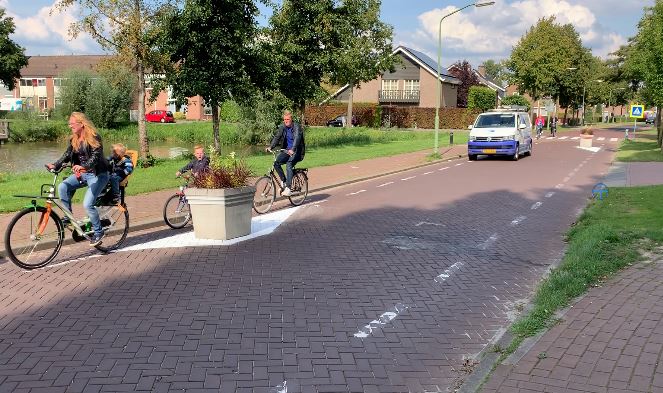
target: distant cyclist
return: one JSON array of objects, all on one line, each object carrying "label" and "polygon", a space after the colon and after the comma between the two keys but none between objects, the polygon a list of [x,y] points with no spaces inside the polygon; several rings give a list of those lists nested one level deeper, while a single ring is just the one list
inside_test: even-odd
[{"label": "distant cyclist", "polygon": [[92,247],[101,245],[104,234],[99,215],[95,205],[96,199],[105,188],[109,180],[109,164],[103,154],[102,140],[91,121],[83,113],[73,112],[70,117],[68,125],[72,132],[70,143],[62,157],[54,163],[46,165],[50,169],[60,169],[64,163],[71,163],[73,174],[62,182],[58,187],[58,194],[64,205],[71,211],[71,200],[77,189],[88,187],[83,200],[83,204],[94,230],[94,234],[89,242]]},{"label": "distant cyclist", "polygon": [[[291,196],[291,190],[294,167],[296,164],[304,159],[305,151],[304,133],[301,125],[292,121],[292,113],[287,110],[283,112],[283,124],[280,125],[270,145],[266,150],[271,151],[278,146],[285,151],[281,152],[276,158],[274,165],[275,170],[281,180],[282,196]],[[281,166],[286,163],[286,173],[285,175]]]},{"label": "distant cyclist", "polygon": [[542,115],[538,115],[535,121],[536,130],[537,134],[537,138],[540,138],[541,134],[542,136],[542,131],[545,124],[545,120],[543,116]]},{"label": "distant cyclist", "polygon": [[550,127],[551,136],[555,137],[556,135],[558,123],[558,119],[556,115],[551,118]]}]

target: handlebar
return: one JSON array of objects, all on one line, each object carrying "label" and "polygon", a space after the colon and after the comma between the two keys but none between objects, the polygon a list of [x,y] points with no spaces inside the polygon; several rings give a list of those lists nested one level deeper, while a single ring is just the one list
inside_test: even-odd
[{"label": "handlebar", "polygon": [[68,164],[62,164],[59,169],[56,169],[56,167],[50,168],[49,167],[47,163],[45,166],[48,172],[52,173],[53,174],[57,174],[61,173],[64,169],[70,167],[70,165]]}]

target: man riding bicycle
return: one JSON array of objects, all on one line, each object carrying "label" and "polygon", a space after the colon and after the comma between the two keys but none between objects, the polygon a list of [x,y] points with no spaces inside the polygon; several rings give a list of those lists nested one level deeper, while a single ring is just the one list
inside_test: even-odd
[{"label": "man riding bicycle", "polygon": [[[291,196],[292,192],[291,190],[294,166],[304,159],[305,151],[304,132],[300,124],[292,121],[292,113],[287,110],[283,112],[283,124],[280,125],[272,140],[271,145],[265,150],[271,151],[278,146],[284,150],[276,158],[274,165],[275,170],[281,180],[282,196]],[[281,166],[286,163],[286,173],[285,175]]]}]

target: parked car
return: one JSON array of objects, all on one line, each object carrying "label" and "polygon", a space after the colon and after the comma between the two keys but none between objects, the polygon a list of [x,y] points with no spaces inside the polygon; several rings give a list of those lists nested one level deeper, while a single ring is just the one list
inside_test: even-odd
[{"label": "parked car", "polygon": [[645,120],[646,124],[655,124],[655,121],[656,117],[655,113],[649,112],[646,115]]},{"label": "parked car", "polygon": [[530,156],[533,150],[532,131],[532,124],[526,108],[518,108],[505,107],[501,109],[497,109],[490,112],[483,113],[478,116],[474,124],[469,126],[470,132],[468,146],[468,154],[469,160],[476,160],[480,155],[493,156],[507,156],[516,161],[523,155]]},{"label": "parked car", "polygon": [[[346,123],[346,116],[344,115],[340,115],[334,119],[327,122],[327,126],[330,127],[345,127]],[[353,114],[352,121],[352,126],[358,126],[359,123],[357,118]]]},{"label": "parked car", "polygon": [[146,121],[149,122],[174,123],[176,121],[172,112],[163,110],[153,110],[145,115]]}]

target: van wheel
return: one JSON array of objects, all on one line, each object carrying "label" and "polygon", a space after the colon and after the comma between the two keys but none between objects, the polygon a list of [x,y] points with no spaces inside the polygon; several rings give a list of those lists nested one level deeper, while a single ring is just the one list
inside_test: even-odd
[{"label": "van wheel", "polygon": [[470,161],[476,161],[477,159],[477,155],[468,155],[469,162]]},{"label": "van wheel", "polygon": [[519,145],[516,145],[516,147],[514,155],[512,156],[512,160],[514,161],[518,161],[519,159],[520,154],[519,149]]},{"label": "van wheel", "polygon": [[528,157],[532,155],[533,145],[533,144],[531,141],[529,144],[529,148],[527,152],[524,153],[524,155]]}]

